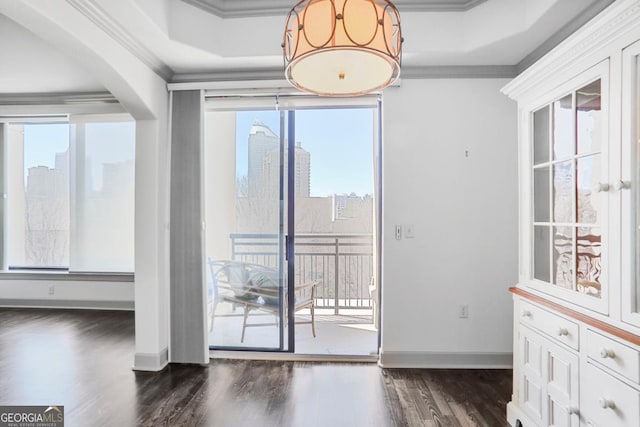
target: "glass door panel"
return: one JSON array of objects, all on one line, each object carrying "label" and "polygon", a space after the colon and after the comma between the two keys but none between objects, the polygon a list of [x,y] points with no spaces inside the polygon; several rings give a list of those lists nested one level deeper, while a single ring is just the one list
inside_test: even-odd
[{"label": "glass door panel", "polygon": [[622,226],[620,238],[622,267],[620,280],[622,289],[622,316],[624,320],[640,327],[640,187],[638,183],[640,179],[640,40],[623,50],[622,124],[621,170],[618,179],[614,184],[616,189],[620,189]]},{"label": "glass door panel", "polygon": [[531,180],[533,192],[532,221],[533,228],[531,278],[548,283],[535,285],[547,291],[571,298],[566,292],[579,293],[593,300],[602,298],[601,282],[602,278],[601,256],[603,211],[603,198],[608,187],[600,185],[606,172],[603,164],[602,153],[604,129],[602,107],[602,79],[595,79],[532,113],[531,120],[533,135]]},{"label": "glass door panel", "polygon": [[212,348],[286,351],[288,346],[285,329],[287,266],[285,259],[286,202],[286,132],[287,128],[286,113],[274,110],[232,111],[212,110],[208,107],[205,113],[205,199],[207,278],[209,298],[209,341]]}]

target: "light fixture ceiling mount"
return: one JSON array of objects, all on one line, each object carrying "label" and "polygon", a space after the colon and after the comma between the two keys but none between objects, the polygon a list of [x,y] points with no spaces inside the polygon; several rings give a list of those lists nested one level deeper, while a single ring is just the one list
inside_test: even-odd
[{"label": "light fixture ceiling mount", "polygon": [[388,0],[301,0],[293,7],[288,16],[282,45],[285,65],[285,74],[288,81],[294,86],[304,91],[327,96],[354,96],[381,90],[394,82],[400,74],[402,39],[399,14],[395,6]]}]

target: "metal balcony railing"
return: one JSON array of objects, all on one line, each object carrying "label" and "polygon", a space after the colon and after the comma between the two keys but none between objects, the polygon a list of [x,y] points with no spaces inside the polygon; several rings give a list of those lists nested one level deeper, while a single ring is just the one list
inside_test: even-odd
[{"label": "metal balcony railing", "polygon": [[[297,234],[295,238],[295,283],[303,283],[315,280],[319,283],[317,290],[316,307],[323,308],[333,308],[335,314],[339,314],[340,309],[372,309],[372,302],[369,288],[373,275],[373,236],[369,234]],[[258,234],[234,233],[230,235],[232,246],[232,259],[258,264],[276,268],[278,264],[278,234]]]}]

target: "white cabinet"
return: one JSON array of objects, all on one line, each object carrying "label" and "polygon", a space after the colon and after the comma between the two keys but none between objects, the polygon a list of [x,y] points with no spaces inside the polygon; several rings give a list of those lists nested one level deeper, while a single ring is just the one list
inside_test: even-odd
[{"label": "white cabinet", "polygon": [[617,0],[508,84],[502,91],[518,102],[519,190],[519,279],[514,289],[514,393],[508,408],[508,418],[513,426],[563,426],[640,427],[640,0]]},{"label": "white cabinet", "polygon": [[520,392],[519,397],[520,406],[532,420],[541,426],[575,427],[579,425],[578,407],[579,403],[578,394],[578,368],[579,364],[577,354],[547,339],[523,325],[520,329],[519,343],[521,374],[518,379]]}]

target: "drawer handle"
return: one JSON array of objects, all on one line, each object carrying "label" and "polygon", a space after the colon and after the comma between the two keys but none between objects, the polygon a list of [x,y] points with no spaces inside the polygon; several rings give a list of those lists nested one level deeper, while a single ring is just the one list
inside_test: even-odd
[{"label": "drawer handle", "polygon": [[558,327],[557,334],[559,336],[568,336],[569,334],[569,332],[567,328],[560,327],[559,329]]},{"label": "drawer handle", "polygon": [[528,318],[526,317],[530,318],[532,317],[532,313],[528,310],[524,310],[522,313],[522,317]]},{"label": "drawer handle", "polygon": [[579,409],[576,407],[569,407],[568,409],[568,413],[571,415],[579,415]]},{"label": "drawer handle", "polygon": [[623,189],[627,189],[631,188],[631,182],[629,181],[620,180],[614,185],[615,189],[619,191]]},{"label": "drawer handle", "polygon": [[616,354],[614,350],[603,348],[600,353],[601,357],[607,359],[605,358],[609,358],[614,359],[616,356]]},{"label": "drawer handle", "polygon": [[599,405],[604,409],[615,409],[616,407],[615,402],[611,400],[601,397],[598,401]]}]

